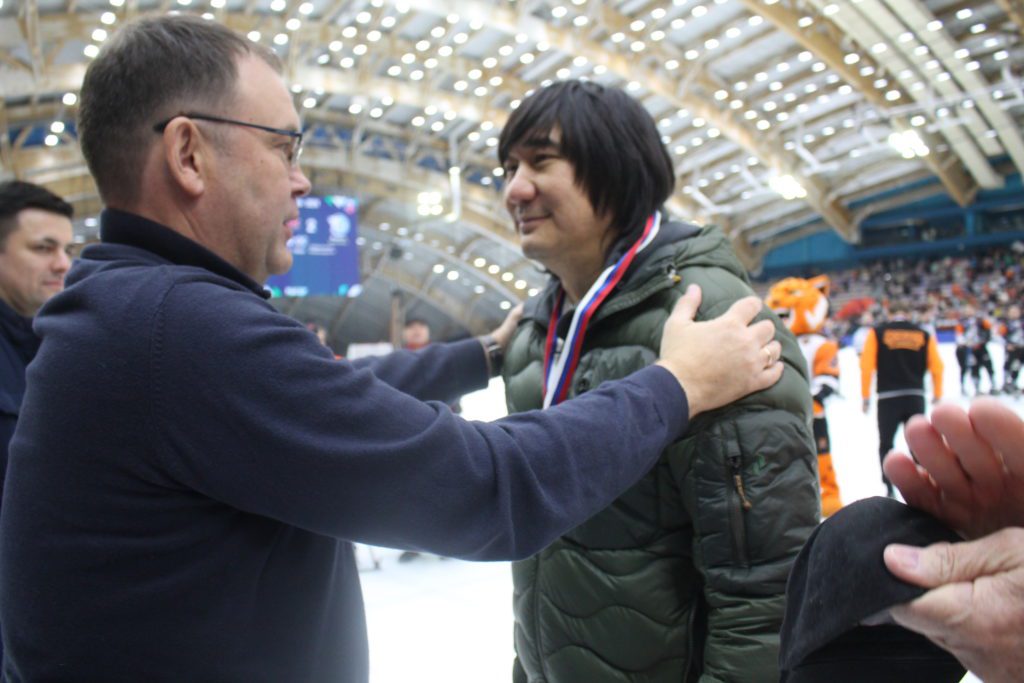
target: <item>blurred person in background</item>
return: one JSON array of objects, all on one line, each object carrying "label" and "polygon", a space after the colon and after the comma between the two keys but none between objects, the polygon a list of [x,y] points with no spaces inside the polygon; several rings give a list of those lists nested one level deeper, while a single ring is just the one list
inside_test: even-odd
[{"label": "blurred person in background", "polygon": [[[867,414],[870,407],[872,381],[876,374],[877,412],[880,464],[892,449],[897,430],[913,416],[925,413],[924,375],[930,372],[932,378],[933,402],[937,403],[943,396],[943,366],[935,336],[910,320],[907,303],[893,300],[889,307],[888,320],[876,326],[868,333],[860,359],[863,412]],[[882,478],[889,496],[894,496],[893,486],[883,471]]]}]

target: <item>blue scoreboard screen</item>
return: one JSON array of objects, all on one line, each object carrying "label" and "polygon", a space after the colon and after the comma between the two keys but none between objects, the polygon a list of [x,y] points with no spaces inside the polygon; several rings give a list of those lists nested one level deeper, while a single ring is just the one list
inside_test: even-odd
[{"label": "blue scoreboard screen", "polygon": [[281,296],[298,297],[314,295],[354,296],[360,291],[359,254],[356,243],[358,201],[354,198],[338,195],[298,197],[299,220],[287,245],[293,256],[293,265],[290,271],[282,275],[271,276],[266,283],[274,297]]}]

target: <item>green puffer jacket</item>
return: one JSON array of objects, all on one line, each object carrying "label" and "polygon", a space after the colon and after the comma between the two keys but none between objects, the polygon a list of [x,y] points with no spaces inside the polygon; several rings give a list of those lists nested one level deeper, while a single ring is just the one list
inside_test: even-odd
[{"label": "green puffer jacket", "polygon": [[[810,430],[811,408],[804,359],[791,333],[767,310],[760,316],[774,319],[786,366],[782,379],[771,388],[694,419],[683,438],[664,452],[655,468],[614,503],[534,557],[513,564],[516,660],[514,678],[517,683],[680,683],[684,681],[754,683],[779,680],[777,660],[786,581],[792,561],[819,520],[820,508],[815,450]],[[664,321],[688,284],[699,283],[704,295],[697,319],[717,318],[737,299],[752,294],[748,279],[721,230],[668,223],[635,261],[621,284],[596,312],[587,330],[580,362],[571,383],[570,398],[653,363],[657,358]],[[541,408],[543,349],[555,288],[554,282],[530,302],[506,354],[504,374],[509,409],[511,413]]]}]

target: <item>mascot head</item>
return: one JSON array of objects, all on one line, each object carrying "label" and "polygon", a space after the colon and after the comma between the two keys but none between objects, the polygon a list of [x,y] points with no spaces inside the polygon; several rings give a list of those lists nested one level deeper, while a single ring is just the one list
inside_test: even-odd
[{"label": "mascot head", "polygon": [[824,326],[828,312],[828,298],[830,283],[829,276],[822,275],[809,279],[791,277],[782,280],[771,287],[765,301],[766,305],[777,314],[793,333],[798,335],[819,332]]}]

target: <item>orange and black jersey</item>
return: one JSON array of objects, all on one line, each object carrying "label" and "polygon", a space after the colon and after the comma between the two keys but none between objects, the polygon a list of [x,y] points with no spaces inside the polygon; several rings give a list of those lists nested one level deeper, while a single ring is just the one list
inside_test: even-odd
[{"label": "orange and black jersey", "polygon": [[1004,320],[1000,327],[1000,333],[1003,337],[1008,348],[1016,348],[1024,346],[1024,318],[1019,318],[1015,319],[1008,319]]},{"label": "orange and black jersey", "polygon": [[930,371],[933,379],[933,389],[936,400],[942,396],[943,365],[934,335],[905,320],[894,320],[877,326],[868,333],[860,360],[862,383],[862,396],[866,401],[870,396],[872,376],[877,371],[877,390],[879,398],[913,394],[924,395],[923,377],[926,371]]},{"label": "orange and black jersey", "polygon": [[977,348],[986,344],[991,340],[992,332],[992,325],[990,321],[986,319],[978,317],[971,317],[963,320],[956,327],[956,339],[958,345],[973,348]]}]

